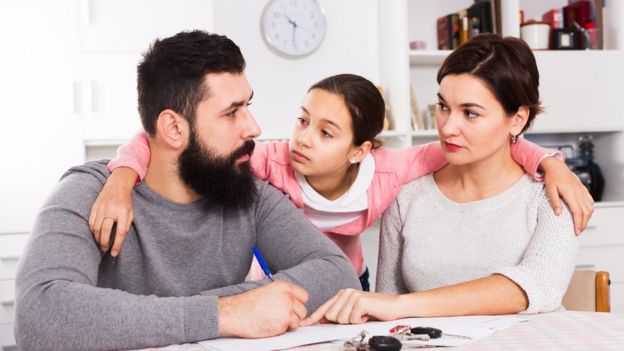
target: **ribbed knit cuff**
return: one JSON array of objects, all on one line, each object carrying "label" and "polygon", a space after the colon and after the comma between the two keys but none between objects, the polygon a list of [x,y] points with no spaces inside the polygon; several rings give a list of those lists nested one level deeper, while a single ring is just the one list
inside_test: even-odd
[{"label": "ribbed knit cuff", "polygon": [[185,342],[194,342],[218,337],[219,333],[218,324],[218,297],[214,296],[192,296],[184,299],[184,320]]},{"label": "ribbed knit cuff", "polygon": [[499,274],[504,276],[511,280],[519,286],[524,291],[527,296],[528,300],[528,306],[525,311],[519,312],[522,314],[532,314],[540,312],[539,309],[539,304],[536,303],[540,295],[538,290],[530,281],[529,277],[520,270],[515,267],[508,268],[504,268],[493,273],[495,274]]}]

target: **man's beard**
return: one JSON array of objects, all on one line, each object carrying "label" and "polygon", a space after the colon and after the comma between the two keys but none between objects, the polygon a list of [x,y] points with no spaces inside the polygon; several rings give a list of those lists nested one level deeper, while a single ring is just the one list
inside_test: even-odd
[{"label": "man's beard", "polygon": [[180,154],[178,161],[178,169],[181,179],[197,194],[225,207],[232,208],[248,208],[256,198],[257,190],[255,186],[254,178],[248,160],[237,165],[235,161],[245,155],[251,155],[255,145],[254,141],[248,140],[238,149],[228,156],[222,157],[216,156],[199,141],[194,131],[190,132],[188,147]]}]

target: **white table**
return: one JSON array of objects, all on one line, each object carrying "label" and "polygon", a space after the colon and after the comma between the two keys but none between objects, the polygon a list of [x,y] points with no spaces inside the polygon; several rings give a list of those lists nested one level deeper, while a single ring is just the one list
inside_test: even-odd
[{"label": "white table", "polygon": [[[520,323],[467,346],[452,348],[453,350],[470,351],[477,350],[481,351],[518,350],[547,350],[551,351],[562,350],[624,350],[624,314],[583,312],[566,311],[527,316],[530,321]],[[161,348],[144,349],[144,351],[205,351],[206,349],[198,344],[186,344],[182,345],[173,345]],[[340,351],[340,345],[336,343],[324,343],[290,349],[289,351]]]}]

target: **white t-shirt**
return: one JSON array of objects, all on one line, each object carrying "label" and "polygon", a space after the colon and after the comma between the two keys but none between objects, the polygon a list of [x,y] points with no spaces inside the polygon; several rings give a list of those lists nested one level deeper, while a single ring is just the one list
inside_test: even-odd
[{"label": "white t-shirt", "polygon": [[303,175],[295,172],[295,176],[301,187],[302,192],[305,216],[318,228],[322,231],[349,223],[365,212],[368,207],[368,198],[367,191],[373,178],[375,171],[375,162],[372,154],[367,154],[360,165],[356,179],[348,190],[336,200],[328,200],[312,188]]}]

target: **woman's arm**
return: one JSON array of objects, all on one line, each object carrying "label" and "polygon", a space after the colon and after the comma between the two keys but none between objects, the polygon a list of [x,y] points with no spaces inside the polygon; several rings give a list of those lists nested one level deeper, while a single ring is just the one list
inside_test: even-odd
[{"label": "woman's arm", "polygon": [[528,304],[526,296],[521,288],[508,278],[497,274],[487,277],[455,285],[430,290],[399,295],[365,292],[353,289],[343,289],[301,322],[301,326],[308,326],[316,323],[332,322],[342,324],[356,324],[363,323],[371,319],[385,321],[413,317],[434,317],[472,315],[492,315],[516,313],[525,310]]},{"label": "woman's arm", "polygon": [[423,317],[469,315],[548,312],[559,308],[573,272],[578,245],[573,229],[571,214],[565,208],[561,216],[555,216],[546,199],[542,198],[538,208],[536,228],[531,240],[519,264],[509,267],[503,267],[490,276],[458,284],[425,291],[399,295],[368,293],[349,289],[341,291],[307,318],[302,325],[310,325],[320,321],[328,321],[342,323],[361,323],[373,318],[383,320],[390,320],[408,317]]},{"label": "woman's arm", "polygon": [[404,284],[401,269],[401,265],[404,242],[401,230],[402,226],[398,201],[395,199],[384,213],[381,220],[379,253],[376,282],[376,291],[391,294],[399,294],[409,292]]}]

